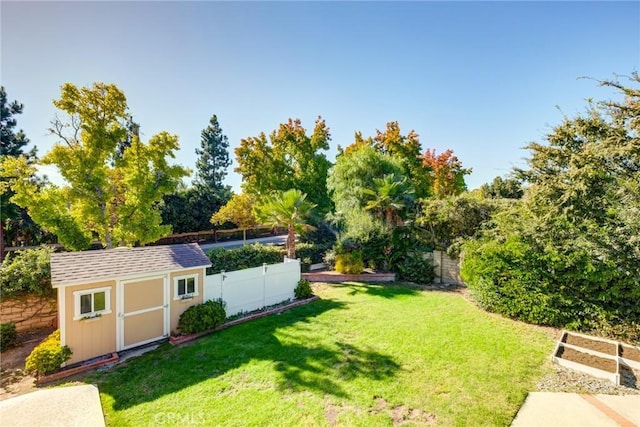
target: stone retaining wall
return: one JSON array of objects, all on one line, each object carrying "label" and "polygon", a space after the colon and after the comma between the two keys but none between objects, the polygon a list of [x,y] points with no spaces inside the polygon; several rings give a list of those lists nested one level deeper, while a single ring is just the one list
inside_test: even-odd
[{"label": "stone retaining wall", "polygon": [[46,297],[26,296],[18,299],[5,299],[0,302],[0,323],[15,322],[17,331],[22,332],[47,327],[57,327],[58,323],[57,314],[57,301],[55,297]]}]

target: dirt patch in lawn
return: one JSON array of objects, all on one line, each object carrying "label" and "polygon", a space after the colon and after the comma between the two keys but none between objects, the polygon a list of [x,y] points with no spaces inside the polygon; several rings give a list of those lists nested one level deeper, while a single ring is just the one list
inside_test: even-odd
[{"label": "dirt patch in lawn", "polygon": [[559,347],[556,357],[575,362],[611,373],[616,373],[616,361],[614,360],[603,358],[561,346]]},{"label": "dirt patch in lawn", "polygon": [[622,357],[639,362],[640,362],[640,349],[621,344],[619,347],[620,355]]},{"label": "dirt patch in lawn", "polygon": [[384,413],[391,417],[394,426],[398,426],[407,424],[413,425],[436,424],[436,417],[435,415],[419,409],[410,408],[404,405],[402,405],[391,407],[385,399],[379,396],[375,396],[373,405],[369,412],[371,414],[377,414]]}]

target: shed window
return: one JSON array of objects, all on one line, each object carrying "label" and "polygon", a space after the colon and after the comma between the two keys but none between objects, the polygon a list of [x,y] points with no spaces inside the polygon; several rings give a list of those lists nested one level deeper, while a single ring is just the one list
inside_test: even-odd
[{"label": "shed window", "polygon": [[197,289],[197,275],[177,277],[174,280],[174,299],[180,299],[199,295],[198,294]]},{"label": "shed window", "polygon": [[110,295],[111,287],[102,288],[79,291],[74,292],[75,306],[74,320],[76,320],[91,317],[96,317],[105,314],[111,313],[110,304]]}]

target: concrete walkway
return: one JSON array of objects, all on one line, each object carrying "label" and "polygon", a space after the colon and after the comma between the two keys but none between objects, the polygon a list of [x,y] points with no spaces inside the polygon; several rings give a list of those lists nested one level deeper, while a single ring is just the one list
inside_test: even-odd
[{"label": "concrete walkway", "polygon": [[5,400],[0,402],[0,427],[104,427],[105,424],[98,389],[95,385],[82,385],[80,386],[59,387],[40,390]]},{"label": "concrete walkway", "polygon": [[627,427],[640,426],[640,396],[636,395],[623,396],[609,395],[586,395],[570,393],[531,392],[528,396],[513,422],[511,427],[610,427]]}]

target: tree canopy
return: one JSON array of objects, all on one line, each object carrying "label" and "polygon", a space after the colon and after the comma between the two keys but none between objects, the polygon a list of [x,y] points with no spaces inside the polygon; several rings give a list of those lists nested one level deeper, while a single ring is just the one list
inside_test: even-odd
[{"label": "tree canopy", "polygon": [[154,241],[171,232],[170,227],[161,225],[161,216],[157,206],[163,196],[174,191],[180,179],[189,173],[183,167],[168,163],[178,148],[178,137],[165,132],[154,135],[145,145],[135,133],[127,147],[121,143],[127,139],[127,105],[124,93],[113,84],[95,83],[90,87],[79,88],[68,82],[61,87],[61,97],[53,103],[67,118],[57,118],[52,122],[51,133],[60,139],[42,159],[41,163],[56,166],[68,185],[53,185],[37,186],[34,182],[35,167],[22,158],[6,159],[3,166],[3,174],[12,177],[12,187],[16,194],[11,199],[17,204],[26,208],[37,223],[57,235],[60,242],[71,249],[87,248],[95,237],[106,247],[143,244]]},{"label": "tree canopy", "polygon": [[[9,187],[9,176],[0,177],[0,263],[4,258],[5,241],[17,241],[18,236],[30,238],[28,244],[42,237],[42,230],[34,223],[25,210],[10,201],[14,193]],[[16,115],[23,113],[24,105],[16,101],[9,102],[5,89],[3,85],[0,89],[0,169],[3,160],[7,157],[14,157],[25,156],[28,161],[35,161],[37,149],[33,147],[30,151],[24,152],[29,140],[21,129],[16,131],[17,121]]]},{"label": "tree canopy", "polygon": [[263,199],[262,203],[256,207],[255,212],[258,219],[261,223],[274,226],[282,226],[286,227],[288,231],[287,244],[287,257],[291,259],[295,259],[295,233],[311,227],[308,222],[316,205],[306,200],[306,195],[297,189],[293,189],[282,192],[277,192]]},{"label": "tree canopy", "polygon": [[485,198],[492,198],[497,199],[501,198],[514,199],[519,199],[523,196],[524,192],[521,182],[517,178],[509,177],[505,178],[498,176],[493,179],[491,183],[486,183],[481,186],[479,190],[480,195]]},{"label": "tree canopy", "polygon": [[439,198],[461,194],[467,189],[464,176],[471,173],[471,169],[463,167],[461,161],[453,154],[453,150],[449,149],[437,155],[435,149],[427,149],[422,158],[424,166],[429,169],[429,174],[432,178],[431,181],[432,189],[431,194]]},{"label": "tree canopy", "polygon": [[234,194],[226,204],[217,212],[212,216],[210,220],[212,224],[222,225],[227,222],[231,222],[243,230],[243,240],[246,240],[246,229],[257,226],[257,221],[253,211],[257,203],[256,199],[253,195],[245,193],[241,193],[239,194]]},{"label": "tree canopy", "polygon": [[318,213],[328,213],[331,209],[331,201],[326,190],[327,172],[331,165],[324,152],[329,149],[330,131],[323,119],[318,117],[310,137],[299,119],[290,119],[281,125],[268,136],[263,132],[256,137],[249,137],[241,140],[240,146],[235,149],[237,166],[235,171],[242,175],[244,192],[255,195],[258,199],[275,192],[297,189],[308,195],[310,201],[317,205]]},{"label": "tree canopy", "polygon": [[640,296],[640,193],[638,184],[640,180],[640,92],[638,75],[633,75],[630,80],[632,87],[626,87],[616,81],[603,81],[602,85],[619,88],[625,100],[590,103],[585,113],[566,118],[547,135],[545,143],[531,143],[528,147],[531,153],[527,168],[517,171],[518,177],[528,183],[522,202],[496,217],[494,228],[487,231],[481,239],[469,242],[465,247],[463,275],[484,305],[493,310],[528,321],[585,329],[622,322],[640,322],[640,310],[636,302]]},{"label": "tree canopy", "polygon": [[202,130],[201,135],[201,147],[195,151],[198,156],[196,163],[196,177],[195,182],[197,187],[200,187],[209,192],[216,192],[223,188],[223,181],[227,174],[227,169],[231,164],[228,150],[229,144],[228,139],[221,128],[216,115],[212,115],[208,127]]},{"label": "tree canopy", "polygon": [[212,115],[208,125],[201,133],[201,143],[200,148],[195,150],[198,157],[196,161],[196,176],[192,185],[188,187],[183,186],[173,193],[164,196],[161,211],[163,223],[171,226],[175,233],[181,233],[201,231],[211,229],[212,225],[210,221],[212,215],[220,209],[231,197],[231,187],[222,183],[231,164],[228,151],[228,140],[221,128],[216,115]]},{"label": "tree canopy", "polygon": [[405,176],[403,166],[400,160],[384,154],[369,145],[362,145],[356,149],[347,151],[339,155],[334,166],[330,170],[327,183],[335,208],[334,219],[344,224],[347,229],[355,227],[355,221],[361,219],[367,205],[372,203],[372,199],[378,192],[378,186],[375,180],[387,178],[392,181],[402,182],[402,186],[393,190],[413,191]]},{"label": "tree canopy", "polygon": [[24,150],[29,140],[21,129],[16,131],[17,121],[16,116],[23,113],[24,105],[15,100],[11,102],[8,101],[8,97],[4,86],[0,86],[0,158],[7,156],[16,157],[22,155],[26,155],[29,157],[35,157],[36,149],[34,148],[29,152],[25,154]]}]

